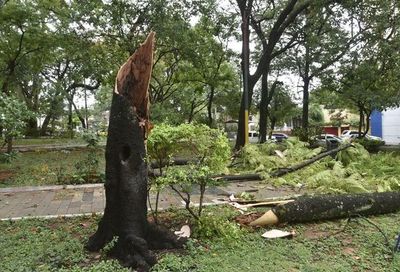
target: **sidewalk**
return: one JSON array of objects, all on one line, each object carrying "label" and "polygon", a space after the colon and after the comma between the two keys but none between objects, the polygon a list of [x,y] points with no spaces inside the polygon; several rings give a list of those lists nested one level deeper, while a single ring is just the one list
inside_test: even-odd
[{"label": "sidewalk", "polygon": [[[105,193],[103,184],[91,184],[87,185],[65,186],[16,187],[14,188],[4,188],[0,189],[0,220],[15,220],[23,218],[36,217],[42,217],[47,218],[61,216],[70,216],[83,215],[95,213],[103,213],[105,204]],[[261,199],[287,196],[302,193],[286,188],[273,188],[261,183],[258,181],[249,181],[247,182],[232,182],[227,184],[227,186],[209,188],[206,192],[204,200],[206,205],[215,204],[223,200],[227,200],[229,195],[239,193],[246,191],[255,195],[257,199]],[[184,207],[184,204],[178,196],[170,190],[165,190],[160,194],[159,209],[166,209],[172,207]],[[195,206],[199,199],[199,194],[194,194],[192,201]],[[153,193],[150,198],[153,207],[155,202],[155,195]]]}]

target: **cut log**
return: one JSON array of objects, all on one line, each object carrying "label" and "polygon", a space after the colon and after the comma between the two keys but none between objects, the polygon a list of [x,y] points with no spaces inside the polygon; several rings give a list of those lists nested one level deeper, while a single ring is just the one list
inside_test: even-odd
[{"label": "cut log", "polygon": [[400,211],[400,192],[385,192],[383,193],[352,194],[340,195],[323,195],[307,197],[300,197],[295,201],[275,207],[256,220],[249,224],[254,226],[271,225],[279,223],[299,223],[333,219],[346,218],[354,216],[365,216],[383,214]]},{"label": "cut log", "polygon": [[110,252],[111,256],[119,259],[122,265],[135,268],[139,271],[148,271],[156,261],[156,256],[150,251],[154,249],[173,248],[181,245],[173,233],[147,222],[147,208],[146,204],[147,192],[147,173],[145,139],[149,129],[148,110],[148,89],[152,66],[154,37],[154,33],[150,33],[145,42],[128,60],[120,69],[117,76],[115,90],[113,94],[110,116],[106,149],[106,180],[105,184],[106,198],[106,205],[103,217],[99,223],[96,233],[89,238],[86,248],[91,251],[98,251],[114,238],[118,237],[117,241]]}]

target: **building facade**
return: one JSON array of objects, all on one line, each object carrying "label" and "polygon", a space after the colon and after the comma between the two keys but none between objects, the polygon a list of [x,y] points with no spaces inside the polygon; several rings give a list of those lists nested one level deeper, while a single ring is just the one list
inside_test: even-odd
[{"label": "building facade", "polygon": [[371,115],[371,135],[381,137],[385,142],[387,144],[391,145],[400,144],[400,108],[395,108],[397,109],[392,109],[384,111],[374,111]]}]

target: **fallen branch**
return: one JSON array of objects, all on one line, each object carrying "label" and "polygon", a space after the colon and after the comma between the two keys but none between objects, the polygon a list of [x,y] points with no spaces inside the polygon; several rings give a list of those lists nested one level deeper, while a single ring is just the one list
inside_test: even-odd
[{"label": "fallen branch", "polygon": [[[321,159],[330,155],[336,154],[338,152],[346,149],[353,146],[352,144],[346,144],[339,147],[319,154],[310,159],[286,168],[280,168],[274,171],[269,174],[270,177],[279,177],[298,170],[303,168]],[[216,180],[229,181],[243,181],[262,180],[265,178],[261,175],[256,173],[249,173],[251,174],[233,175],[216,175],[211,177]],[[174,165],[185,165],[191,163],[196,162],[196,159],[190,160],[176,158],[173,162]],[[160,176],[159,173],[153,170],[149,170],[149,177],[156,177]],[[152,168],[154,169],[159,166],[156,163],[152,163]]]},{"label": "fallen branch", "polygon": [[217,180],[230,181],[242,181],[259,180],[263,180],[263,179],[260,174],[245,174],[241,175],[217,175],[212,177]]},{"label": "fallen branch", "polygon": [[[280,168],[274,171],[269,174],[270,177],[280,177],[289,173],[296,171],[305,167],[325,157],[335,154],[352,146],[352,144],[346,144],[339,147],[319,154],[310,159],[294,165],[284,168]],[[214,176],[213,178],[222,180],[227,181],[239,181],[258,180],[262,180],[264,179],[262,175],[255,173],[254,174],[232,175],[222,175]]]},{"label": "fallen branch", "polygon": [[[199,159],[195,158],[188,159],[184,158],[173,158],[170,163],[163,162],[165,163],[161,163],[161,167],[167,166],[167,165],[171,166],[173,165],[177,165],[181,166],[182,165],[186,165],[196,163],[200,162],[199,161]],[[156,169],[156,168],[160,168],[160,163],[156,162],[157,161],[152,161],[151,164],[151,168]]]},{"label": "fallen branch", "polygon": [[336,148],[319,154],[310,159],[286,168],[281,168],[271,173],[270,174],[271,177],[279,177],[298,170],[303,168],[323,158],[337,153],[348,148],[354,146],[351,144],[346,144]]},{"label": "fallen branch", "polygon": [[280,223],[299,223],[333,219],[345,218],[357,216],[365,216],[390,213],[395,212],[400,210],[400,192],[386,192],[382,193],[378,193],[335,195],[323,195],[308,197],[300,197],[295,201],[275,207],[256,220],[249,224],[255,226],[268,225],[272,225]]}]

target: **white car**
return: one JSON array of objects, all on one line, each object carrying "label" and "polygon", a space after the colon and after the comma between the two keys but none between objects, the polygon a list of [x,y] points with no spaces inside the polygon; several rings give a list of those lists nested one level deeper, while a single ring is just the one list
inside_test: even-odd
[{"label": "white car", "polygon": [[[341,136],[342,139],[349,139],[358,138],[359,134],[359,132],[358,131],[350,130],[344,130]],[[365,136],[366,139],[382,141],[382,138],[380,137],[374,136],[367,134]]]},{"label": "white car", "polygon": [[[249,143],[258,143],[259,141],[259,133],[256,131],[249,131],[248,135],[249,137]],[[283,134],[277,135],[279,134],[273,133],[271,137],[267,136],[267,140],[274,142],[279,141],[278,138],[279,137],[284,137]],[[287,135],[284,136],[288,137]],[[280,141],[282,141],[281,139]]]},{"label": "white car", "polygon": [[248,135],[249,141],[249,143],[258,143],[259,139],[259,135],[258,132],[254,131],[249,131]]}]

